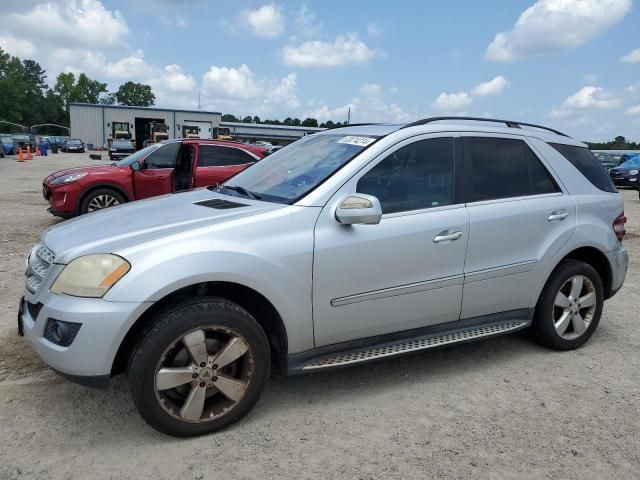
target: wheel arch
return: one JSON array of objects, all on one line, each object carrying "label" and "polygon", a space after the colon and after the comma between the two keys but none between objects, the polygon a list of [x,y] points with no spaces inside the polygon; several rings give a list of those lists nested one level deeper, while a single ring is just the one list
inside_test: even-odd
[{"label": "wheel arch", "polygon": [[536,295],[533,300],[533,305],[535,306],[545,285],[548,283],[549,279],[558,266],[564,261],[568,259],[579,260],[592,266],[598,272],[603,283],[605,300],[613,296],[612,288],[613,274],[612,267],[605,253],[597,247],[592,245],[584,245],[575,248],[565,253],[559,255],[554,259],[555,261],[545,274],[536,291]]},{"label": "wheel arch", "polygon": [[112,183],[101,183],[97,184],[94,184],[86,188],[78,198],[76,208],[79,213],[82,205],[82,204],[89,194],[97,190],[102,189],[109,189],[113,190],[122,195],[126,202],[132,201],[131,195],[124,189],[122,187]]},{"label": "wheel arch", "polygon": [[156,302],[140,316],[128,330],[118,349],[114,359],[111,371],[112,375],[122,373],[126,368],[129,357],[140,336],[152,322],[154,317],[169,307],[187,299],[209,296],[216,296],[234,302],[246,310],[253,316],[263,329],[268,339],[272,354],[272,364],[277,370],[284,371],[288,352],[288,341],[287,332],[280,314],[274,306],[264,295],[249,287],[237,283],[221,281],[210,281],[197,283],[186,286],[167,294]]}]

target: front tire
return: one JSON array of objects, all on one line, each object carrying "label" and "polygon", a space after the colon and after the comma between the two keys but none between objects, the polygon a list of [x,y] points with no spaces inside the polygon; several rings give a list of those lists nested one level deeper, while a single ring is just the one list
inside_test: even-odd
[{"label": "front tire", "polygon": [[125,198],[118,192],[109,188],[102,188],[90,192],[82,201],[80,210],[81,214],[84,214],[118,205],[126,202]]},{"label": "front tire", "polygon": [[591,265],[574,259],[568,259],[558,265],[548,280],[538,301],[533,322],[533,331],[538,341],[545,346],[557,350],[568,350],[577,348],[584,344],[593,334],[600,320],[604,302],[604,287],[600,275]]},{"label": "front tire", "polygon": [[159,431],[173,436],[188,437],[214,432],[244,417],[255,405],[268,380],[270,365],[270,350],[264,331],[248,312],[236,304],[216,297],[205,297],[184,302],[160,314],[148,330],[143,333],[131,356],[128,370],[133,399],[140,414],[149,425]]}]

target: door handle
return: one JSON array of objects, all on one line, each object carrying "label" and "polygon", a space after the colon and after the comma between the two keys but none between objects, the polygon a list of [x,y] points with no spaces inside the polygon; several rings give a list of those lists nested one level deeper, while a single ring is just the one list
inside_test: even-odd
[{"label": "door handle", "polygon": [[437,235],[433,240],[434,243],[438,243],[451,242],[459,239],[463,236],[461,231],[449,232],[451,231],[444,231]]},{"label": "door handle", "polygon": [[563,210],[553,211],[549,216],[548,219],[549,222],[560,221],[564,220],[568,216],[568,212],[567,212]]}]

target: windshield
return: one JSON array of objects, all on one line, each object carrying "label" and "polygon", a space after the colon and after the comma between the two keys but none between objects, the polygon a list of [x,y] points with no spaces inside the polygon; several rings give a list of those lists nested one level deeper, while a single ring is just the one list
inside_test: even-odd
[{"label": "windshield", "polygon": [[82,142],[78,140],[70,140],[66,142],[68,143],[66,144],[73,145],[81,145]]},{"label": "windshield", "polygon": [[135,162],[139,161],[143,159],[152,152],[156,149],[165,144],[159,144],[154,144],[136,152],[122,160],[114,163],[114,165],[121,166],[129,166]]},{"label": "windshield", "polygon": [[640,166],[640,155],[633,157],[621,164],[620,164],[618,168],[639,168]]},{"label": "windshield", "polygon": [[222,185],[230,187],[239,187],[256,197],[269,201],[291,204],[315,188],[379,137],[363,136],[348,136],[338,134],[308,135],[274,153],[245,170]]}]

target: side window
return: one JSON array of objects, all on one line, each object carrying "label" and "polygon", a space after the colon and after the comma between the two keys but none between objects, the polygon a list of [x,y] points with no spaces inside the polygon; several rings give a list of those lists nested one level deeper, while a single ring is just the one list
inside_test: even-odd
[{"label": "side window", "polygon": [[602,165],[587,147],[583,147],[553,143],[548,143],[571,163],[597,188],[606,192],[610,192],[615,193],[617,190],[610,176]]},{"label": "side window", "polygon": [[145,160],[146,169],[174,168],[176,164],[176,158],[181,146],[181,142],[175,142],[160,147],[149,155]]},{"label": "side window", "polygon": [[381,161],[358,180],[357,192],[373,195],[379,199],[384,214],[436,207],[453,204],[453,179],[454,169],[453,138],[447,137],[416,141],[399,149]]},{"label": "side window", "polygon": [[246,152],[238,148],[218,146],[214,145],[200,145],[199,156],[199,167],[221,166],[238,165],[255,162],[257,160]]},{"label": "side window", "polygon": [[467,197],[469,202],[489,200],[558,192],[559,188],[544,166],[527,145],[524,141],[515,139],[480,137],[467,137],[463,139],[465,152],[471,164],[471,176],[467,180]]}]

